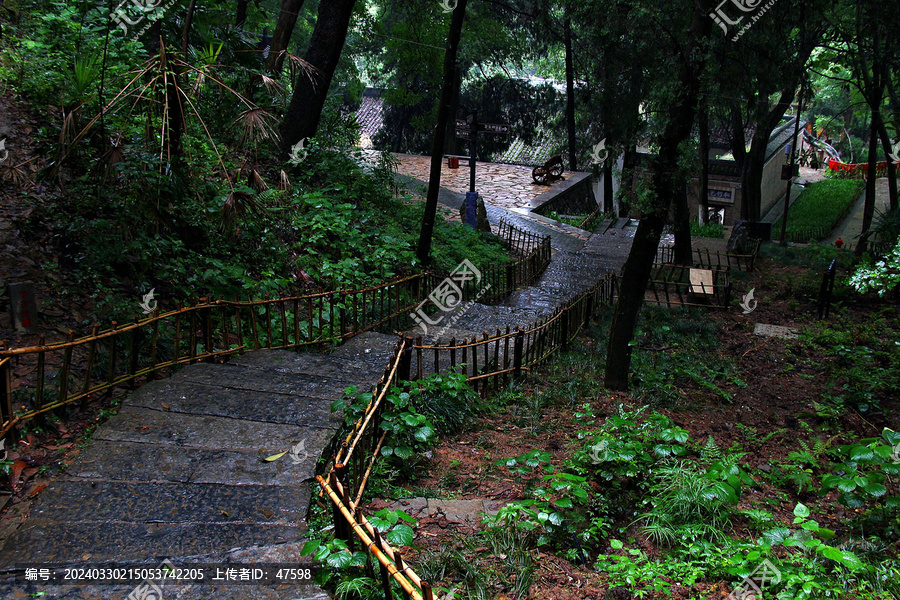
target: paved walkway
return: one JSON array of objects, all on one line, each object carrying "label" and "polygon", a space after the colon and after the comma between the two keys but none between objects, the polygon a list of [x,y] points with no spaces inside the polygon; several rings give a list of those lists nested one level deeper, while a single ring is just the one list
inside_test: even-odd
[{"label": "paved walkway", "polygon": [[[528,167],[490,163],[476,161],[476,189],[484,200],[494,206],[508,210],[519,208],[529,207],[534,200],[553,187],[534,183],[531,176],[532,168]],[[442,161],[441,186],[463,196],[469,188],[470,171],[467,160],[461,160],[458,170],[447,167],[447,159]],[[401,161],[397,172],[424,182],[428,182],[430,171],[430,157],[405,154],[394,154]],[[577,174],[568,171],[563,173],[563,178],[569,178]]]},{"label": "paved walkway", "polygon": [[[91,444],[66,473],[46,489],[23,524],[0,549],[0,598],[16,598],[44,592],[44,598],[121,600],[156,597],[133,595],[136,587],[156,582],[70,586],[25,580],[24,568],[48,565],[99,567],[115,562],[134,567],[154,568],[167,559],[179,568],[193,565],[250,566],[310,564],[298,554],[307,538],[306,519],[317,459],[325,454],[340,424],[338,416],[330,413],[330,404],[350,385],[373,387],[388,361],[397,337],[369,332],[352,339],[329,355],[275,351],[254,351],[223,364],[201,363],[187,366],[170,378],[145,384],[126,399],[120,411],[97,430]],[[513,293],[501,306],[471,304],[446,336],[468,337],[512,325],[527,325],[552,312],[556,306],[592,286],[609,271],[619,271],[630,249],[633,230],[627,219],[604,223],[594,235],[546,219],[488,204],[488,216],[495,226],[501,217],[537,233],[550,234],[555,251],[550,265],[536,284]],[[198,600],[267,600],[324,599],[328,596],[315,585],[284,584],[231,585],[211,583],[203,585],[165,584],[165,597]],[[443,188],[440,201],[451,210],[461,204],[460,193]],[[279,460],[263,461],[266,457],[287,452]]]},{"label": "paved walkway", "polygon": [[[849,244],[856,245],[862,232],[862,227],[865,199],[865,191],[863,191],[844,220],[823,243],[832,244],[839,238]],[[889,210],[889,187],[887,178],[878,178],[876,182],[876,188],[875,211],[873,219],[873,225],[879,214]]]},{"label": "paved walkway", "polygon": [[[30,517],[0,550],[0,598],[17,598],[45,591],[45,598],[81,598],[126,600],[140,582],[115,585],[55,586],[25,581],[22,569],[43,564],[101,567],[113,561],[136,567],[155,568],[166,558],[179,568],[194,564],[262,567],[286,563],[295,567],[309,562],[299,554],[306,537],[306,520],[317,459],[326,451],[339,425],[339,416],[330,413],[330,405],[348,385],[373,386],[382,373],[397,337],[370,333],[356,337],[329,356],[273,350],[248,353],[225,364],[200,363],[188,366],[171,377],[146,384],[128,397],[118,413],[97,430],[92,442],[64,476],[54,481],[32,508]],[[198,600],[258,600],[328,599],[316,585],[210,585],[165,585],[165,597]],[[279,460],[265,462],[262,458],[289,451]]]}]

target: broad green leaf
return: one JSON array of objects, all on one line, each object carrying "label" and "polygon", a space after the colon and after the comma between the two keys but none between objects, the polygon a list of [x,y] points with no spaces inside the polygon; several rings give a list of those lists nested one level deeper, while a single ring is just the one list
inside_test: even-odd
[{"label": "broad green leaf", "polygon": [[300,555],[305,556],[317,551],[321,544],[318,540],[308,540],[304,545],[301,551]]},{"label": "broad green leaf", "polygon": [[326,561],[329,565],[339,569],[342,569],[350,566],[353,557],[351,553],[341,551],[329,555]]},{"label": "broad green leaf", "polygon": [[415,432],[414,436],[416,440],[422,442],[426,442],[433,437],[435,433],[434,429],[426,425],[421,427]]},{"label": "broad green leaf", "polygon": [[624,545],[622,541],[615,539],[611,539],[609,543],[610,543],[610,547],[614,549],[622,549]]},{"label": "broad green leaf", "polygon": [[863,462],[871,460],[874,458],[874,454],[870,448],[863,446],[857,445],[852,448],[850,452],[850,460],[857,462]]},{"label": "broad green leaf", "polygon": [[861,487],[862,489],[872,496],[879,497],[886,494],[887,490],[885,486],[879,483],[870,483]]},{"label": "broad green leaf", "polygon": [[410,526],[403,524],[399,524],[385,534],[385,538],[392,544],[403,546],[409,545],[412,543],[414,536],[414,531]]},{"label": "broad green leaf", "polygon": [[851,492],[856,489],[857,485],[852,479],[844,478],[838,482],[838,487],[842,492],[847,493]]}]

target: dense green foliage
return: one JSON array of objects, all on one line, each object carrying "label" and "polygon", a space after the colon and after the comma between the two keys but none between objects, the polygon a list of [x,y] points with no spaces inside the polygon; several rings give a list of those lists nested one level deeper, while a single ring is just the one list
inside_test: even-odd
[{"label": "dense green foliage", "polygon": [[[810,184],[791,205],[788,214],[787,233],[800,233],[824,228],[827,232],[835,225],[841,216],[845,215],[847,210],[858,198],[863,186],[863,182],[855,180],[827,179]],[[781,217],[773,225],[773,235],[781,230]]]}]

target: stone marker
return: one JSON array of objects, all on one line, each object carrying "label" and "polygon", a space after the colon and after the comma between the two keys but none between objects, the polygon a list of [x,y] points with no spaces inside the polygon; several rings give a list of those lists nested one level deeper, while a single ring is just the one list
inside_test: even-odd
[{"label": "stone marker", "polygon": [[477,198],[475,204],[474,223],[470,222],[467,207],[468,200],[461,205],[459,212],[462,223],[469,224],[478,231],[491,232],[490,223],[487,214],[485,202],[481,196],[476,193]]},{"label": "stone marker", "polygon": [[749,236],[749,223],[745,220],[739,220],[734,225],[726,247],[728,253],[744,253],[746,248]]},{"label": "stone marker", "polygon": [[797,337],[794,329],[787,327],[760,323],[756,323],[753,334],[768,337],[776,337],[784,339],[792,339]]},{"label": "stone marker", "polygon": [[34,284],[31,282],[22,282],[10,284],[11,311],[13,316],[13,325],[17,331],[27,333],[34,332],[37,328],[37,320],[38,314],[34,290]]}]

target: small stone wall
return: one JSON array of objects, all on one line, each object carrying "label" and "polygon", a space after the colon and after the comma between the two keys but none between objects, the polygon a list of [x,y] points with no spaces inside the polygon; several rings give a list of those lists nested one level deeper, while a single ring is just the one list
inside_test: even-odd
[{"label": "small stone wall", "polygon": [[589,214],[595,210],[598,204],[595,198],[591,183],[592,175],[588,173],[577,173],[564,180],[554,183],[547,191],[536,198],[531,203],[530,211],[543,215],[553,212],[560,214]]}]

